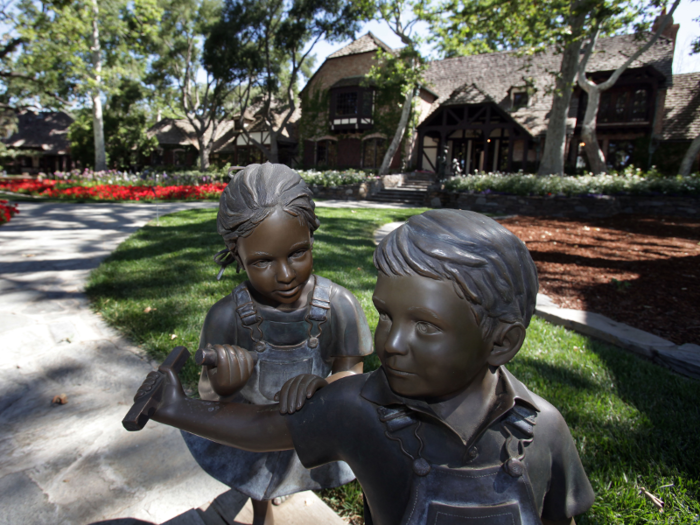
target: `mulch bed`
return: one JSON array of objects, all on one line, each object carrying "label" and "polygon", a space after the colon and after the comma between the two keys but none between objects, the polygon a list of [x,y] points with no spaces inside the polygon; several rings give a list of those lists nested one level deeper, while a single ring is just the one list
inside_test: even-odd
[{"label": "mulch bed", "polygon": [[662,217],[620,214],[609,218],[591,219],[538,218],[520,216],[499,221],[526,242],[538,269],[541,293],[549,295],[557,306],[595,312],[670,340],[677,344],[691,343],[700,344],[700,220],[675,217]]}]

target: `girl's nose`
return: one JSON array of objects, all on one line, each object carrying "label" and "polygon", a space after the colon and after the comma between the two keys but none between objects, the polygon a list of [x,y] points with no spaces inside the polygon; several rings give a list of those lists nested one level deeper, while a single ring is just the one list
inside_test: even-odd
[{"label": "girl's nose", "polygon": [[290,266],[287,262],[283,262],[278,266],[277,278],[278,282],[284,283],[288,283],[292,281],[295,274]]}]

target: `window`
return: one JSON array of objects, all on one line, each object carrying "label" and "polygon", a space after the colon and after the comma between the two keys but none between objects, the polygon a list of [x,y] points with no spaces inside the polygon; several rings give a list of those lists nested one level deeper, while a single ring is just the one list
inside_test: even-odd
[{"label": "window", "polygon": [[345,93],[337,93],[336,111],[336,115],[357,115],[358,92],[347,92]]},{"label": "window", "polygon": [[528,103],[528,96],[527,92],[513,92],[513,109],[517,109],[522,107],[526,107]]},{"label": "window", "polygon": [[634,147],[633,142],[625,140],[614,141],[610,140],[608,146],[608,154],[606,160],[607,168],[612,169],[619,170],[624,168],[631,164]]},{"label": "window", "polygon": [[337,88],[332,91],[330,107],[330,129],[335,131],[366,130],[373,128],[373,116],[374,94],[372,89],[352,86],[350,87]]},{"label": "window", "polygon": [[379,138],[372,138],[363,141],[363,168],[373,168],[375,169],[381,167],[381,165],[385,151],[385,139]]},{"label": "window", "polygon": [[374,95],[374,91],[364,91],[362,99],[362,110],[361,114],[364,116],[372,116],[373,109]]},{"label": "window", "polygon": [[336,167],[336,145],[335,141],[329,140],[324,140],[316,142],[316,166],[327,167]]},{"label": "window", "polygon": [[649,91],[645,88],[639,89],[621,88],[603,92],[601,95],[598,113],[598,123],[647,122],[649,113]]},{"label": "window", "polygon": [[625,116],[627,105],[628,92],[626,91],[617,94],[617,98],[615,102],[615,122],[622,122],[626,120]]},{"label": "window", "polygon": [[639,89],[634,92],[632,102],[632,121],[646,121],[648,112],[647,95],[647,89]]}]

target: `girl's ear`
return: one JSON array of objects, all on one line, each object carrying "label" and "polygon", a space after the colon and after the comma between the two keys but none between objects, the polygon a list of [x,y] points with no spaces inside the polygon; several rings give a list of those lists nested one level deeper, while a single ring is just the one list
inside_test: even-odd
[{"label": "girl's ear", "polygon": [[505,323],[501,322],[495,330],[493,336],[493,340],[494,344],[489,356],[488,361],[489,365],[495,367],[503,365],[509,362],[517,353],[520,349],[524,341],[526,334],[526,329],[522,323]]},{"label": "girl's ear", "polygon": [[237,250],[234,246],[230,250],[231,256],[234,260],[236,264],[236,273],[240,273],[241,269],[244,269],[244,266],[241,260]]}]

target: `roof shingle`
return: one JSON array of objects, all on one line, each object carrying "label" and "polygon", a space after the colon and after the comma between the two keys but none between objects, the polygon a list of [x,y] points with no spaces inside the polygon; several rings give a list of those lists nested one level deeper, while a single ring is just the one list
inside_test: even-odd
[{"label": "roof shingle", "polygon": [[661,135],[663,140],[692,140],[700,134],[700,72],[674,75],[674,84],[667,92],[665,106],[663,128]]}]

